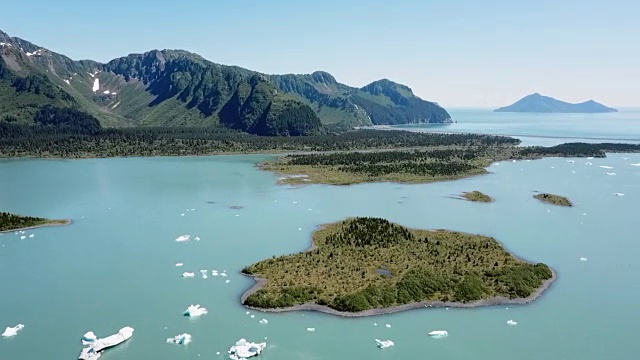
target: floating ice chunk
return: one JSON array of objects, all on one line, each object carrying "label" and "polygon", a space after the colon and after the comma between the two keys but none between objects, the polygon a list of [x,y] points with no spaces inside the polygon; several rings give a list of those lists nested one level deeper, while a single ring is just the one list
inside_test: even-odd
[{"label": "floating ice chunk", "polygon": [[250,315],[251,318],[255,318],[255,315],[251,314],[253,315]]},{"label": "floating ice chunk", "polygon": [[306,329],[308,332],[315,332],[316,329],[314,328],[310,327]]},{"label": "floating ice chunk", "polygon": [[180,267],[184,265],[183,263],[179,262],[175,264],[176,267]]},{"label": "floating ice chunk", "polygon": [[577,171],[572,171],[573,174],[577,173],[575,172]]},{"label": "floating ice chunk", "polygon": [[190,305],[184,313],[184,316],[195,317],[207,314],[208,312],[207,308],[202,307],[199,304],[195,305]]},{"label": "floating ice chunk", "polygon": [[615,172],[607,172],[606,175],[613,176],[617,175],[616,174]]},{"label": "floating ice chunk", "polygon": [[169,338],[165,341],[168,343],[182,344],[186,345],[192,341],[192,337],[190,334],[184,333],[182,334],[177,335],[173,338]]},{"label": "floating ice chunk", "polygon": [[182,277],[185,278],[191,278],[195,277],[195,273],[193,272],[183,272]]},{"label": "floating ice chunk", "polygon": [[105,90],[104,92],[103,90],[103,94],[108,94],[106,95],[110,94],[110,91],[109,90]]},{"label": "floating ice chunk", "polygon": [[181,216],[184,217],[185,215],[185,213],[181,213]]},{"label": "floating ice chunk", "polygon": [[383,340],[375,339],[375,341],[378,347],[382,349],[394,346],[395,345],[393,341],[389,340]]},{"label": "floating ice chunk", "polygon": [[239,214],[235,214],[236,217],[239,217],[241,215]]},{"label": "floating ice chunk", "polygon": [[31,234],[27,237],[31,238],[34,238],[35,234]]},{"label": "floating ice chunk", "polygon": [[22,240],[26,239],[26,235],[25,237],[24,235],[19,238]]},{"label": "floating ice chunk", "polygon": [[97,336],[92,331],[88,331],[90,332],[85,333],[81,340],[83,345],[85,345],[85,346],[90,344],[97,340]]},{"label": "floating ice chunk", "polygon": [[594,159],[594,157],[587,157],[587,159],[592,160],[590,159]]},{"label": "floating ice chunk", "polygon": [[258,322],[263,325],[264,325],[268,324],[268,320],[266,319],[262,319]]},{"label": "floating ice chunk", "polygon": [[193,208],[189,209],[192,211],[195,211],[195,209]]},{"label": "floating ice chunk", "polygon": [[624,196],[624,194],[622,193],[614,193],[614,195],[619,196]]},{"label": "floating ice chunk", "polygon": [[428,333],[429,336],[436,337],[441,337],[448,336],[448,332],[444,330],[436,330]]},{"label": "floating ice chunk", "polygon": [[5,331],[0,335],[0,336],[5,337],[11,337],[17,335],[18,332],[24,328],[24,326],[23,324],[19,324],[13,327],[6,327]]},{"label": "floating ice chunk", "polygon": [[387,328],[391,328],[391,325],[390,324],[386,324],[385,325]]},{"label": "floating ice chunk", "polygon": [[580,259],[578,260],[585,262],[589,260],[585,257],[580,257]]},{"label": "floating ice chunk", "polygon": [[635,164],[630,164],[630,166],[640,167],[640,163],[633,163]]},{"label": "floating ice chunk", "polygon": [[378,326],[378,324],[376,323],[372,324],[375,326]]},{"label": "floating ice chunk", "polygon": [[312,211],[312,208],[308,208],[308,211]]},{"label": "floating ice chunk", "polygon": [[201,238],[196,236],[194,239],[196,241],[200,241],[201,239]]},{"label": "floating ice chunk", "polygon": [[604,166],[599,166],[600,168],[607,169],[612,169],[614,168],[610,166],[606,166],[602,165]]},{"label": "floating ice chunk", "polygon": [[217,270],[212,270],[212,271],[211,275],[214,276],[218,276],[219,274]]},{"label": "floating ice chunk", "polygon": [[246,311],[246,313],[244,314],[249,315],[250,313],[250,311]]},{"label": "floating ice chunk", "polygon": [[225,283],[228,283],[226,284],[230,283],[230,280],[226,280]]},{"label": "floating ice chunk", "polygon": [[566,160],[567,163],[575,163],[575,161],[573,160]]},{"label": "floating ice chunk", "polygon": [[225,273],[227,272],[222,271],[224,272],[220,273],[220,276],[225,277],[229,276]]},{"label": "floating ice chunk", "polygon": [[190,235],[186,234],[187,235],[182,235],[176,238],[175,241],[179,242],[188,241],[190,239]]},{"label": "floating ice chunk", "polygon": [[302,229],[303,228],[299,227],[298,230],[301,231]]},{"label": "floating ice chunk", "polygon": [[507,325],[513,326],[517,325],[517,322],[513,320],[508,320],[507,323]]},{"label": "floating ice chunk", "polygon": [[234,360],[238,360],[245,359],[258,355],[265,349],[267,344],[265,342],[261,343],[255,343],[249,342],[244,339],[240,339],[235,345],[230,348],[228,352],[230,359]]}]

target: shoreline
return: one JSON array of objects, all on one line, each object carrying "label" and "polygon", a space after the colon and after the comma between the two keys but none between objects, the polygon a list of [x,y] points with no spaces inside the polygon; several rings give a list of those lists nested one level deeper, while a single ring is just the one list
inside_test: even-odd
[{"label": "shoreline", "polygon": [[[519,298],[495,297],[466,303],[443,301],[424,301],[398,305],[386,308],[378,308],[370,309],[358,312],[349,312],[339,311],[324,305],[319,305],[315,303],[308,303],[296,305],[284,308],[260,308],[244,305],[246,299],[266,285],[269,280],[256,276],[242,273],[242,275],[253,278],[256,283],[243,293],[240,298],[241,304],[245,308],[265,313],[281,313],[299,311],[313,311],[345,318],[356,318],[391,314],[411,310],[426,308],[474,308],[488,306],[513,305],[526,305],[538,299],[557,279],[557,273],[553,268],[549,267],[552,273],[552,277],[546,280],[531,294],[525,298]],[[521,258],[510,251],[498,240],[494,238],[499,244],[517,260],[531,264],[532,262]],[[300,253],[313,251],[317,247],[314,236],[312,234],[311,244],[309,248]],[[314,230],[313,234],[325,227],[331,224],[321,224]]]},{"label": "shoreline", "polygon": [[74,222],[70,219],[63,219],[65,220],[60,220],[57,222],[50,222],[42,224],[31,226],[0,231],[0,234],[7,233],[17,232],[46,227],[54,227],[71,225]]}]

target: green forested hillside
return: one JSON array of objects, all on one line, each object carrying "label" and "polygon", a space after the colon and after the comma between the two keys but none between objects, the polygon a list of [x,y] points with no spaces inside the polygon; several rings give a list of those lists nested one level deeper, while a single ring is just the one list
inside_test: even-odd
[{"label": "green forested hillside", "polygon": [[77,61],[0,31],[0,121],[36,125],[35,114],[44,106],[78,109],[96,118],[103,127],[160,126],[223,126],[259,135],[310,135],[332,130],[345,130],[358,126],[415,122],[446,122],[451,120],[445,110],[435,104],[416,98],[409,88],[386,80],[376,82],[361,89],[354,88],[339,83],[327,72],[317,72],[307,75],[266,75],[238,67],[217,64],[184,50],[157,50],[121,57],[104,64],[88,60]]}]

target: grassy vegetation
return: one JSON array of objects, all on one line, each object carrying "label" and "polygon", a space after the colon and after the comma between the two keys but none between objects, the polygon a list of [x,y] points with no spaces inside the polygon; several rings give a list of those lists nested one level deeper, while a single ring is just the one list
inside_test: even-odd
[{"label": "grassy vegetation", "polygon": [[0,232],[9,231],[31,227],[47,225],[64,225],[70,222],[66,220],[50,220],[42,218],[26,216],[17,215],[5,212],[0,212]]},{"label": "grassy vegetation", "polygon": [[476,202],[480,202],[489,203],[493,202],[495,200],[493,198],[479,191],[474,191],[470,192],[465,192],[460,196],[470,201]]},{"label": "grassy vegetation", "polygon": [[444,230],[418,230],[406,228],[379,218],[354,218],[324,226],[313,234],[314,247],[307,252],[268,259],[244,268],[243,273],[267,279],[266,285],[246,298],[245,305],[261,308],[282,308],[305,303],[313,303],[326,306],[341,311],[353,312],[377,308],[384,308],[421,301],[439,300],[465,303],[500,296],[511,298],[526,298],[536,291],[546,280],[552,277],[552,270],[545,264],[530,264],[517,259],[508,252],[494,238]]},{"label": "grassy vegetation", "polygon": [[534,195],[534,199],[535,198],[543,202],[555,205],[561,206],[572,207],[573,205],[571,201],[567,198],[563,196],[546,193],[542,193],[540,194]]}]

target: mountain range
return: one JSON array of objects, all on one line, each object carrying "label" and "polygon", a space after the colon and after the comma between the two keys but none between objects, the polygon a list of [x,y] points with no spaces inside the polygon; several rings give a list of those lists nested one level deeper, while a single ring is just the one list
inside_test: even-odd
[{"label": "mountain range", "polygon": [[57,112],[50,109],[72,109],[95,118],[102,127],[126,127],[145,126],[164,127],[187,126],[215,126],[220,125],[257,135],[305,135],[325,132],[333,129],[344,130],[359,126],[417,123],[449,123],[451,119],[447,111],[436,103],[423,100],[413,94],[411,88],[386,79],[376,81],[359,89],[340,83],[327,72],[317,71],[311,74],[269,75],[234,66],[221,65],[184,50],[154,50],[139,54],[132,54],[103,63],[90,60],[75,60],[0,31],[0,121],[21,124],[44,124],[39,120],[53,117]]},{"label": "mountain range", "polygon": [[562,101],[546,96],[540,95],[538,92],[525,97],[511,105],[493,110],[496,112],[526,112],[549,113],[596,113],[617,112],[617,110],[603,105],[592,100],[575,104]]}]

